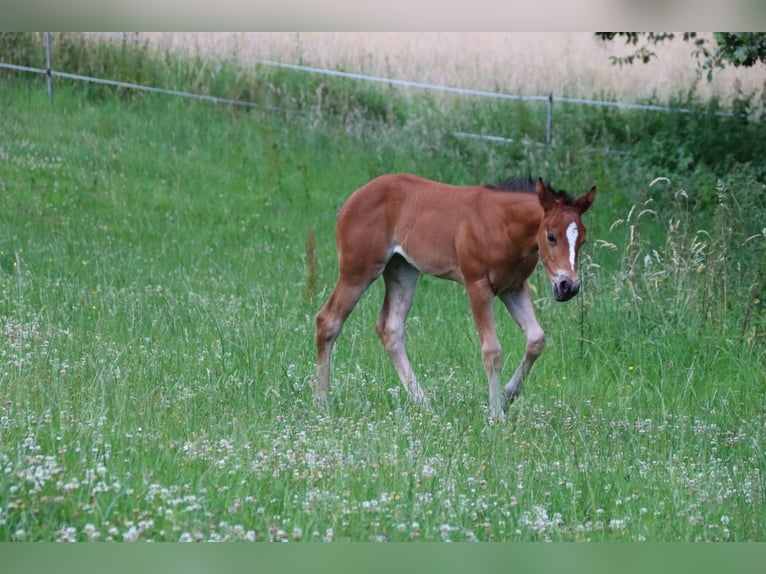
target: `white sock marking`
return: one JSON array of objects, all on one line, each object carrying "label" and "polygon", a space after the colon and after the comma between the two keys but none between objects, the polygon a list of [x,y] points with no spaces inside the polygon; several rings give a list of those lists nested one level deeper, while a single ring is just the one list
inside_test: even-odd
[{"label": "white sock marking", "polygon": [[578,236],[578,230],[576,222],[571,222],[568,227],[566,231],[566,236],[569,243],[570,265],[573,272],[575,271],[575,266],[576,244]]}]

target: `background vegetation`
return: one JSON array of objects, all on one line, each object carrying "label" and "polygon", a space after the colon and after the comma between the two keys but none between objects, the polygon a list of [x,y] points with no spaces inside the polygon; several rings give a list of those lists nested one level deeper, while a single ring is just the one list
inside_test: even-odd
[{"label": "background vegetation", "polygon": [[[5,70],[0,78],[0,332],[0,540],[764,540],[766,400],[764,286],[764,130],[761,120],[700,114],[643,113],[570,106],[557,113],[555,147],[524,145],[523,139],[542,141],[543,111],[529,104],[400,93],[392,89],[163,51],[135,42],[105,44],[66,34],[56,38],[56,59],[67,71],[252,101],[272,107],[252,110],[57,79],[52,106],[40,78]],[[580,257],[585,291],[568,305],[553,303],[541,270],[532,275],[538,315],[549,342],[508,422],[490,426],[479,351],[465,295],[459,286],[428,278],[422,279],[408,326],[409,353],[434,406],[429,412],[409,405],[373,329],[383,291],[375,284],[349,320],[336,348],[330,413],[312,408],[314,315],[336,279],[333,229],[336,211],[353,189],[384,172],[411,172],[453,183],[492,182],[512,174],[539,174],[576,194],[598,185],[598,201],[587,217],[589,241]],[[18,64],[39,65],[41,45],[37,35],[1,35],[0,54]],[[508,377],[521,355],[522,336],[497,307]],[[501,133],[518,140],[511,145],[454,137],[454,130]],[[722,105],[690,91],[670,102],[711,111]],[[733,108],[751,116],[762,111],[754,93],[734,93]]]}]

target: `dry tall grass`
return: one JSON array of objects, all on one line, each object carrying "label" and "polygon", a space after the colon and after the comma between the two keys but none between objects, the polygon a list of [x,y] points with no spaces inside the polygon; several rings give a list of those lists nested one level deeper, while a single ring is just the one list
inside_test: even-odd
[{"label": "dry tall grass", "polygon": [[[692,88],[697,78],[691,46],[679,40],[657,47],[658,58],[648,65],[639,63],[621,68],[610,64],[609,56],[629,53],[632,49],[619,40],[605,44],[591,33],[432,33],[380,32],[376,33],[276,32],[272,33],[148,33],[143,35],[160,46],[225,57],[236,56],[242,60],[273,60],[430,83],[478,89],[530,94],[548,94],[577,97],[604,97],[629,102],[639,101],[655,95],[664,100]],[[766,67],[760,65],[749,69],[730,68],[716,72],[712,84],[705,79],[699,82],[698,93],[704,97],[715,95],[726,101],[736,92],[734,86],[739,83],[745,92],[762,94],[766,80]]]}]

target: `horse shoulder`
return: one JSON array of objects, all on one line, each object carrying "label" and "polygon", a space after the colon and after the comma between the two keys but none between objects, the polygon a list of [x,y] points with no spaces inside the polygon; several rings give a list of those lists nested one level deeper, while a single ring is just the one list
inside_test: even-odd
[{"label": "horse shoulder", "polygon": [[472,212],[472,216],[466,219],[463,229],[456,236],[460,265],[467,280],[482,278],[487,278],[495,292],[518,288],[531,274],[538,260],[537,251],[537,230],[539,226],[539,215],[535,197],[499,195],[506,192],[487,191],[491,195],[479,197]]}]

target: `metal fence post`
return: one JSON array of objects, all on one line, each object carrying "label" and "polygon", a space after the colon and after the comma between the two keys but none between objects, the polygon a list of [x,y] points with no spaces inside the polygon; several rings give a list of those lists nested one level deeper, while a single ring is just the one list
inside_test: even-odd
[{"label": "metal fence post", "polygon": [[46,48],[47,64],[46,71],[47,81],[47,85],[49,100],[49,102],[52,106],[52,85],[51,62],[51,51],[50,32],[46,32]]},{"label": "metal fence post", "polygon": [[546,132],[546,144],[549,145],[551,144],[551,137],[552,115],[553,96],[552,92],[549,92],[548,101],[547,119]]}]

